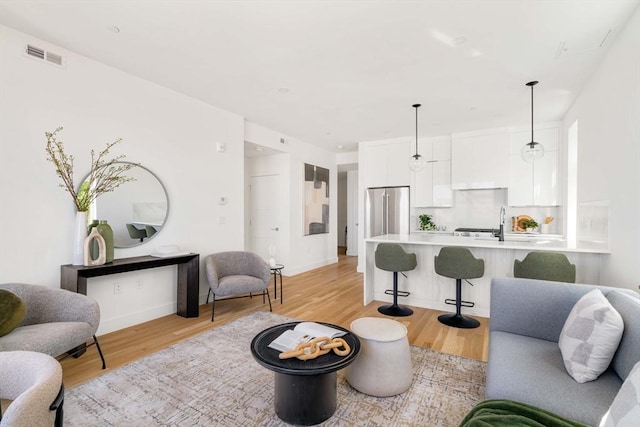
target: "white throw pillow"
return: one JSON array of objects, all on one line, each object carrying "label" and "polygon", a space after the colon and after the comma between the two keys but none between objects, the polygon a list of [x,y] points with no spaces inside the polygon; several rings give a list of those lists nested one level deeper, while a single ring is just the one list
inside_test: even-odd
[{"label": "white throw pillow", "polygon": [[608,368],[621,340],[624,328],[624,324],[620,315],[607,300],[599,289],[594,289],[580,298],[571,311],[562,329],[559,340],[559,346],[567,372],[578,382],[582,383],[594,380]]},{"label": "white throw pillow", "polygon": [[634,367],[622,385],[611,406],[607,412],[601,420],[600,427],[637,427],[640,423],[640,361]]}]

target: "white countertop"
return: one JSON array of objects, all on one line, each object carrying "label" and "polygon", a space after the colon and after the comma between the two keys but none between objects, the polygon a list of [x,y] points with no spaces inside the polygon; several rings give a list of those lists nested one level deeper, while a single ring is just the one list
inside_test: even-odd
[{"label": "white countertop", "polygon": [[554,236],[547,239],[539,235],[535,236],[520,235],[505,235],[505,241],[501,242],[496,238],[457,237],[448,235],[442,235],[426,233],[413,233],[401,235],[394,234],[377,236],[365,239],[365,242],[383,242],[405,244],[430,245],[435,246],[456,246],[473,247],[495,249],[504,249],[550,251],[567,252],[596,253],[610,253],[609,249],[604,244],[600,244],[587,242],[579,242],[574,245],[570,244],[565,240],[559,239]]}]

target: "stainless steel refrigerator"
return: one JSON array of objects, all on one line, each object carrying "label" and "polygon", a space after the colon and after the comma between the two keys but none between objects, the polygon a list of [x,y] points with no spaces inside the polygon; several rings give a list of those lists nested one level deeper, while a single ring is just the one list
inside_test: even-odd
[{"label": "stainless steel refrigerator", "polygon": [[365,237],[372,237],[387,234],[409,234],[410,230],[410,193],[408,185],[400,187],[388,187],[368,188],[367,191],[365,205]]}]

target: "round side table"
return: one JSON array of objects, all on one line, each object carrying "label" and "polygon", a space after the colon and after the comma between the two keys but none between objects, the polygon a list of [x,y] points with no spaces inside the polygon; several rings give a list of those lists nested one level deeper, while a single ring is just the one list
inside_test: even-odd
[{"label": "round side table", "polygon": [[276,300],[278,295],[277,290],[277,278],[279,275],[280,279],[280,296],[281,304],[283,303],[282,278],[282,270],[283,270],[285,266],[281,264],[276,264],[272,266],[270,266],[270,267],[274,280],[274,297]]},{"label": "round side table", "polygon": [[312,425],[321,423],[331,417],[335,413],[337,396],[337,371],[347,366],[355,360],[360,350],[360,344],[359,339],[345,328],[327,323],[322,323],[328,326],[348,332],[343,338],[351,348],[350,354],[346,356],[339,356],[332,352],[313,359],[304,361],[294,358],[281,360],[278,356],[280,352],[267,346],[287,329],[293,329],[299,322],[293,322],[268,328],[254,337],[251,343],[251,352],[258,363],[268,369],[274,371],[274,403],[275,411],[279,418],[291,424],[302,425]]}]

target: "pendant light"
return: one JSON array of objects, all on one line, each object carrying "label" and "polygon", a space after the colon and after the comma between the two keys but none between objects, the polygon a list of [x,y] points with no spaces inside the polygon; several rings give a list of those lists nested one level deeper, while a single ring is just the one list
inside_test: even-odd
[{"label": "pendant light", "polygon": [[522,159],[528,162],[532,162],[543,157],[544,155],[544,148],[542,144],[534,141],[533,116],[533,90],[534,86],[538,84],[538,81],[532,81],[525,84],[531,88],[531,141],[523,146],[521,150]]},{"label": "pendant light", "polygon": [[418,109],[422,104],[415,104],[411,107],[415,108],[416,114],[416,130],[415,155],[411,156],[408,163],[410,171],[416,172],[420,171],[425,168],[426,163],[425,159],[418,152]]}]

